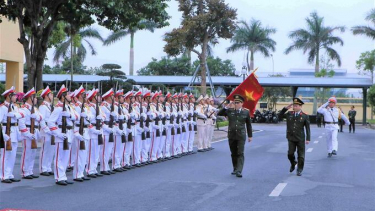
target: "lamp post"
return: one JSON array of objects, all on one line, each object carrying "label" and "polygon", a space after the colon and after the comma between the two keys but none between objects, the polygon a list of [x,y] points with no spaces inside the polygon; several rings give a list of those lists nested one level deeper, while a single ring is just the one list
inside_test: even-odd
[{"label": "lamp post", "polygon": [[273,77],[274,75],[274,61],[273,54],[270,54],[272,58],[273,72]]}]

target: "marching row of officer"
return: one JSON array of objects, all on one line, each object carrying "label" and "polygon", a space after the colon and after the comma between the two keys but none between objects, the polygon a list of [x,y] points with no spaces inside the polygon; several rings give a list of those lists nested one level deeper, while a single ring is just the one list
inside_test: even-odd
[{"label": "marching row of officer", "polygon": [[54,106],[54,93],[47,87],[39,94],[43,101],[37,109],[37,100],[34,88],[24,94],[23,99],[25,103],[19,108],[16,103],[16,99],[14,87],[4,92],[5,102],[0,105],[0,116],[4,147],[1,151],[1,163],[0,167],[1,181],[5,183],[20,182],[13,176],[13,169],[15,164],[18,141],[22,141],[23,149],[21,161],[21,173],[23,179],[32,179],[40,177],[32,172],[36,155],[36,140],[41,142],[39,161],[39,167],[40,175],[45,176],[53,175],[58,185],[74,184],[67,179],[66,172],[73,167],[73,180],[79,182],[102,176],[124,171],[149,164],[180,157],[184,155],[195,154],[193,148],[195,133],[198,129],[198,151],[203,152],[213,149],[211,145],[217,110],[213,105],[213,98],[199,96],[196,104],[194,95],[184,93],[176,94],[157,92],[153,93],[146,89],[124,93],[120,90],[116,91],[111,89],[99,97],[99,89],[85,90],[82,86],[73,92],[69,92],[63,84],[57,95],[58,102]]}]

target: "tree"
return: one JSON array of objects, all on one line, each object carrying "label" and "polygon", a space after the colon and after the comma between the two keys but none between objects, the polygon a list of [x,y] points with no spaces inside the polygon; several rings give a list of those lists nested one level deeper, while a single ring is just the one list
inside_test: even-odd
[{"label": "tree", "polygon": [[291,96],[291,91],[289,87],[266,87],[264,88],[264,92],[262,98],[262,99],[267,101],[268,108],[271,110],[272,110],[276,109],[276,105],[279,99],[282,99],[286,97]]},{"label": "tree", "polygon": [[116,79],[126,79],[125,73],[119,69],[121,69],[121,66],[117,64],[103,64],[102,67],[103,71],[96,74],[99,75],[104,76],[108,76],[110,77],[110,81],[113,86],[113,80]]},{"label": "tree", "polygon": [[333,35],[335,31],[345,32],[345,26],[337,26],[333,27],[329,26],[324,26],[324,17],[319,17],[317,13],[314,12],[310,14],[310,17],[306,17],[307,29],[298,29],[289,33],[289,38],[293,40],[293,44],[288,47],[285,51],[285,54],[289,54],[292,50],[303,50],[304,55],[308,51],[308,63],[311,64],[315,61],[315,73],[318,73],[320,69],[319,66],[320,51],[325,50],[329,58],[337,62],[338,66],[341,66],[341,59],[338,53],[331,46],[335,44],[340,44],[342,47],[344,43],[341,38]]},{"label": "tree", "polygon": [[[208,45],[209,42],[216,41],[220,38],[228,39],[232,37],[235,26],[235,22],[237,14],[235,9],[232,8],[222,0],[179,0],[179,9],[182,13],[182,21],[179,28],[175,28],[170,32],[165,34],[164,40],[168,43],[164,46],[164,51],[171,56],[176,56],[188,51],[194,52],[198,56],[200,63],[201,85],[201,93],[206,95],[206,64]],[[200,46],[200,50],[196,49]]]},{"label": "tree", "polygon": [[374,78],[375,60],[375,50],[371,50],[373,51],[369,51],[362,53],[361,54],[359,60],[356,61],[356,66],[360,71],[360,73],[369,72],[371,76],[371,81],[374,82]]},{"label": "tree", "polygon": [[109,36],[104,42],[104,45],[108,46],[109,45],[114,43],[120,40],[125,37],[125,36],[130,35],[130,49],[129,70],[129,75],[133,75],[134,73],[134,36],[136,32],[143,29],[152,32],[154,32],[155,28],[159,27],[158,26],[155,22],[146,20],[143,20],[139,22],[137,26],[128,28],[124,30],[114,31]]},{"label": "tree", "polygon": [[95,18],[98,23],[103,26],[112,30],[134,26],[141,20],[152,20],[156,23],[160,23],[165,24],[165,21],[169,18],[165,10],[167,6],[166,0],[156,0],[152,1],[146,0],[129,0],[125,1],[111,0],[51,0],[47,1],[41,0],[0,0],[0,14],[13,21],[18,21],[20,36],[17,40],[23,45],[28,71],[28,86],[33,87],[36,81],[36,90],[42,89],[42,69],[49,44],[52,32],[57,22],[62,21],[68,23],[76,29],[82,28],[82,26],[93,24]]},{"label": "tree", "polygon": [[[329,26],[324,26],[324,17],[319,17],[317,12],[311,12],[310,17],[306,17],[307,29],[298,29],[294,31],[290,32],[289,37],[293,40],[293,44],[288,47],[285,51],[285,54],[289,54],[292,50],[303,50],[304,55],[308,51],[308,63],[312,64],[315,62],[315,73],[318,74],[320,67],[319,59],[321,50],[325,50],[328,58],[337,62],[338,66],[341,66],[341,59],[339,54],[331,46],[335,44],[340,44],[341,46],[344,44],[341,38],[333,35],[335,31],[345,32],[345,26],[337,26],[333,27]],[[316,95],[317,89],[315,89],[314,101],[313,106],[313,113],[316,113],[317,107],[317,102]]]},{"label": "tree", "polygon": [[[372,40],[375,40],[375,29],[374,27],[366,26],[355,26],[351,29],[354,35],[364,35],[370,38],[372,38]],[[371,23],[375,25],[375,9],[372,9],[367,15],[365,19],[366,21],[370,21]]]},{"label": "tree", "polygon": [[[214,58],[212,57],[208,57],[207,60],[207,65],[209,69],[211,76],[235,76],[235,66],[232,62],[231,60],[224,60],[224,61],[218,57]],[[196,68],[200,63],[200,61],[198,60],[196,60],[193,65],[194,66],[193,70],[197,69]]]},{"label": "tree", "polygon": [[166,57],[162,57],[162,59],[158,61],[157,59],[153,58],[152,57],[152,61],[147,64],[147,66],[137,71],[138,75],[177,75],[181,76],[186,75],[190,75],[192,71],[189,58],[187,57],[181,56],[183,57],[173,58],[173,59]]},{"label": "tree", "polygon": [[[235,34],[231,40],[232,45],[228,49],[227,47],[227,52],[234,52],[240,50],[245,50],[247,54],[246,58],[248,70],[254,70],[254,53],[259,52],[265,57],[270,57],[270,51],[274,52],[276,43],[273,39],[269,36],[277,32],[275,28],[263,27],[259,20],[252,19],[248,24],[246,21],[239,21],[240,26],[237,27]],[[249,53],[250,55],[250,64],[249,61]]]}]

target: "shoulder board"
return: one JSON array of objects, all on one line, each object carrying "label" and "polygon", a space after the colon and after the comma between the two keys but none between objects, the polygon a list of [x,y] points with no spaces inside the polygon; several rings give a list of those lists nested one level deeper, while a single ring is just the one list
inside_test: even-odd
[{"label": "shoulder board", "polygon": [[294,111],[290,111],[287,113],[291,114],[294,114]]},{"label": "shoulder board", "polygon": [[309,115],[307,113],[303,112],[301,112],[301,116],[302,114],[307,115]]},{"label": "shoulder board", "polygon": [[59,103],[58,103],[54,106],[57,107],[63,107],[63,104]]},{"label": "shoulder board", "polygon": [[2,106],[6,106],[5,105],[3,102],[1,105],[0,103],[0,107]]},{"label": "shoulder board", "polygon": [[249,109],[245,108],[242,109],[249,111]]}]

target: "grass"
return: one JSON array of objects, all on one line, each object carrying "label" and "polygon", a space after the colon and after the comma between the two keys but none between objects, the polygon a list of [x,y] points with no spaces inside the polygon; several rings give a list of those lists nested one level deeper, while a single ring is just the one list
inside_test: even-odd
[{"label": "grass", "polygon": [[370,120],[372,119],[368,119],[367,121],[371,124],[375,124],[375,119]]},{"label": "grass", "polygon": [[220,127],[228,126],[229,122],[228,124],[228,121],[223,121],[221,122],[217,122],[219,128]]}]

